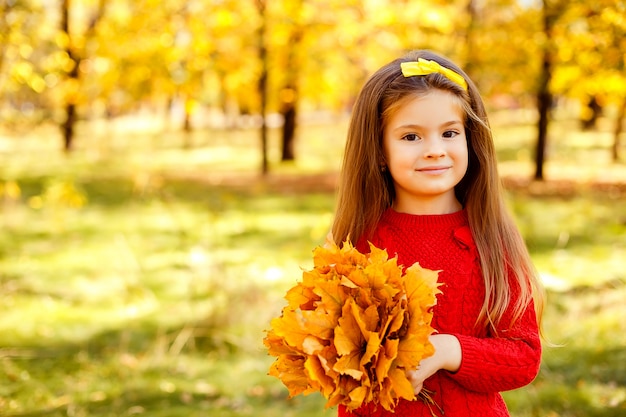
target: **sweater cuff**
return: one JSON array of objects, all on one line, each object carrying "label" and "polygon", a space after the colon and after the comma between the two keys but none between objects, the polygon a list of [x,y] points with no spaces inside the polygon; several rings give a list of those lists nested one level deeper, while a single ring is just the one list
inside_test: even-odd
[{"label": "sweater cuff", "polygon": [[533,349],[531,345],[523,343],[516,346],[522,350],[515,348],[515,342],[510,340],[501,340],[504,344],[499,347],[498,351],[486,349],[487,340],[463,335],[454,334],[461,346],[461,363],[457,372],[449,374],[455,381],[470,390],[477,392],[500,392],[518,388],[531,382],[537,375],[539,368],[541,354],[539,349]]},{"label": "sweater cuff", "polygon": [[501,378],[501,374],[497,377],[494,375],[487,377],[485,373],[494,372],[496,369],[485,369],[492,368],[493,364],[489,364],[489,358],[485,357],[484,347],[476,338],[464,335],[455,334],[461,346],[461,363],[459,369],[454,373],[449,373],[452,379],[469,390],[477,392],[489,392],[506,390],[495,381]]},{"label": "sweater cuff", "polygon": [[476,343],[473,343],[474,338],[468,336],[457,334],[453,334],[459,341],[461,348],[461,363],[458,371],[450,374],[460,382],[465,381],[469,378],[475,377],[477,373],[481,372],[485,365],[482,361],[477,360],[481,355],[483,353],[480,348]]}]

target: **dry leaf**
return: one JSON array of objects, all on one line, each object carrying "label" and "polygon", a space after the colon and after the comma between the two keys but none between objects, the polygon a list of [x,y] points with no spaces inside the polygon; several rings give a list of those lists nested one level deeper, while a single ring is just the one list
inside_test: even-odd
[{"label": "dry leaf", "polygon": [[286,293],[287,305],[283,308],[281,316],[274,319],[264,341],[269,354],[277,358],[270,368],[269,374],[280,379],[288,389],[290,396],[320,392],[327,400],[327,408],[341,404],[352,410],[372,401],[388,410],[393,410],[400,398],[415,400],[412,386],[406,375],[406,370],[415,369],[421,360],[433,354],[434,350],[428,339],[433,330],[431,326],[432,308],[436,302],[438,272],[422,268],[417,264],[405,269],[397,264],[397,258],[389,258],[387,252],[370,244],[370,254],[362,254],[347,241],[340,247],[329,240],[324,247],[317,247],[313,253],[314,268],[303,272],[302,280]]}]

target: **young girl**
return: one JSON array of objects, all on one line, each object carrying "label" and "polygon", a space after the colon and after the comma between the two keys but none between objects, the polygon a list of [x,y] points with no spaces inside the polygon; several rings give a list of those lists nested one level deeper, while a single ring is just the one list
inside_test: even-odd
[{"label": "young girl", "polygon": [[[424,388],[432,397],[434,405],[421,400],[400,401],[394,413],[400,416],[509,416],[500,392],[530,384],[539,371],[541,348],[535,304],[541,309],[540,287],[525,244],[505,206],[492,136],[482,100],[476,87],[463,71],[447,59],[427,51],[415,51],[381,68],[367,81],[356,102],[348,134],[339,188],[338,205],[332,231],[335,242],[352,239],[361,252],[369,251],[368,241],[398,257],[398,262],[406,267],[418,262],[422,267],[439,271],[440,293],[434,308],[432,325],[437,332],[430,337],[436,352],[408,374],[417,395]],[[339,416],[380,416],[395,415],[368,403],[351,413],[344,407],[339,407]]]}]

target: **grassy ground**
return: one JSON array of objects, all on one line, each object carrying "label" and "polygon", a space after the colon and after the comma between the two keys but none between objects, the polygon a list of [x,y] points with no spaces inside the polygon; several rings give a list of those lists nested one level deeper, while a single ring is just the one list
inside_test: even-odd
[{"label": "grassy ground", "polygon": [[[323,240],[332,219],[334,174],[339,166],[344,125],[328,127],[307,126],[302,131],[298,163],[275,168],[269,178],[261,179],[255,173],[258,162],[256,135],[248,131],[198,132],[189,139],[193,147],[184,150],[180,133],[125,133],[118,126],[84,126],[76,153],[67,158],[57,152],[58,141],[48,139],[55,133],[42,129],[14,139],[0,139],[0,414],[10,416],[270,416],[334,416],[335,410],[323,410],[323,400],[317,395],[287,399],[285,387],[265,374],[271,362],[262,345],[263,330],[283,306],[282,296],[310,264],[311,250]],[[529,182],[532,127],[525,125],[495,127],[510,203],[548,288],[548,302],[544,322],[547,336],[560,347],[546,347],[541,374],[530,387],[504,394],[514,416],[617,416],[626,414],[626,273],[626,168],[608,163],[608,133],[571,133],[571,126],[561,122],[553,133],[569,132],[568,140],[558,141],[551,149],[545,184]],[[276,137],[272,135],[271,159],[276,160]]]}]

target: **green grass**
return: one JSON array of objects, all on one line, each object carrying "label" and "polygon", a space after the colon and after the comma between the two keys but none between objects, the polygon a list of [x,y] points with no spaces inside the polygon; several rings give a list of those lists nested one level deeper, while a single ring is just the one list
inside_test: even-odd
[{"label": "green grass", "polygon": [[[311,250],[323,241],[332,220],[334,195],[321,174],[338,170],[344,126],[307,126],[298,146],[299,161],[286,166],[277,165],[276,131],[271,135],[272,174],[264,180],[257,175],[258,157],[254,131],[197,132],[192,139],[195,147],[183,150],[180,133],[121,135],[89,135],[85,125],[76,153],[68,158],[57,152],[49,130],[35,131],[17,140],[3,139],[11,147],[0,156],[0,412],[8,416],[270,416],[335,416],[336,410],[324,410],[324,400],[318,395],[288,399],[282,383],[266,375],[271,360],[261,342],[270,319],[281,311],[285,291],[301,278],[301,270],[311,265]],[[532,385],[505,395],[513,416],[617,416],[626,413],[626,284],[626,222],[623,193],[596,191],[589,183],[610,168],[612,181],[625,183],[624,166],[607,165],[596,142],[585,147],[585,134],[574,135],[570,147],[560,142],[554,153],[567,158],[553,158],[548,169],[558,179],[567,178],[573,182],[511,187],[507,197],[540,272],[548,278],[548,301],[544,322],[546,334],[558,347],[546,347],[541,373]],[[529,126],[497,127],[503,172],[511,176],[530,173]],[[585,154],[593,156],[575,178],[572,161],[583,162]]]}]

